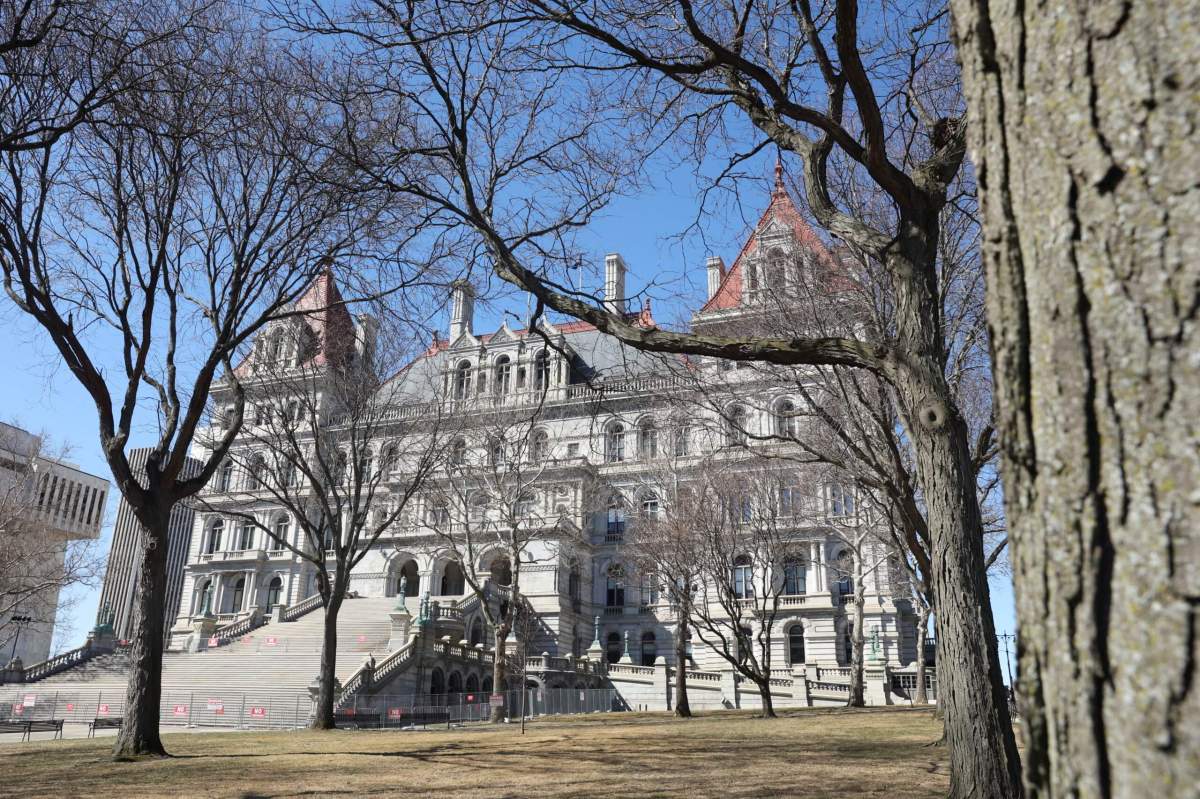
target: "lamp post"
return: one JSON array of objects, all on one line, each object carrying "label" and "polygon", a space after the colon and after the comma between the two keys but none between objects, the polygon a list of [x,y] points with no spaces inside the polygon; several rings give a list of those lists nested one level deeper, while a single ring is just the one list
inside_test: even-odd
[{"label": "lamp post", "polygon": [[9,621],[16,625],[17,630],[14,638],[12,650],[10,656],[10,663],[15,659],[15,654],[22,628],[33,622],[33,618],[27,615],[20,615],[14,614]]}]

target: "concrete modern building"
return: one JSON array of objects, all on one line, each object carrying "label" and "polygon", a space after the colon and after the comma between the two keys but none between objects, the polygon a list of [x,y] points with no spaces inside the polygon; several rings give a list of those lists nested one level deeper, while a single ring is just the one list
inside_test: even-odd
[{"label": "concrete modern building", "polygon": [[[138,571],[146,541],[144,529],[134,515],[127,501],[123,497],[119,504],[97,614],[98,624],[110,617],[114,636],[119,640],[131,639],[138,624]],[[164,633],[170,629],[178,612],[183,586],[183,577],[194,524],[194,511],[189,503],[179,503],[172,512],[169,525],[166,594],[164,609]],[[129,453],[130,464],[136,476],[144,475],[146,461],[151,450],[147,448],[138,448]],[[202,463],[189,457],[185,463],[183,477],[190,478],[199,473]]]},{"label": "concrete modern building", "polygon": [[[71,541],[99,538],[109,486],[107,479],[87,473],[71,463],[49,456],[39,436],[6,423],[0,423],[0,522],[5,538],[5,556],[0,572],[6,596],[19,596],[19,600],[5,605],[0,625],[6,642],[0,648],[0,658],[6,663],[18,658],[26,666],[46,660],[50,656],[66,554]],[[33,594],[25,594],[25,585],[45,586]]]}]

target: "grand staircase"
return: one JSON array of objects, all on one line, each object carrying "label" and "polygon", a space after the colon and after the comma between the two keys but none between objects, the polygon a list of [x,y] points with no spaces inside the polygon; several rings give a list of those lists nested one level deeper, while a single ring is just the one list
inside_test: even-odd
[{"label": "grand staircase", "polygon": [[[318,673],[323,632],[323,614],[319,609],[289,623],[269,624],[257,628],[223,646],[194,653],[168,652],[163,656],[163,694],[186,692],[207,693],[293,693],[305,691]],[[389,612],[396,606],[395,598],[347,598],[339,613],[338,660],[338,678],[344,680],[357,671],[369,654],[381,659],[386,654],[390,631]],[[129,658],[128,652],[118,651],[96,657],[41,680],[25,684],[23,690],[70,692],[111,692],[114,697],[123,692],[128,678]]]}]

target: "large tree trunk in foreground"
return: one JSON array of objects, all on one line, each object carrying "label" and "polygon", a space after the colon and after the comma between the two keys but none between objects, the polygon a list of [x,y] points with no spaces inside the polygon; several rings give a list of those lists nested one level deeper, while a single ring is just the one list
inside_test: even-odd
[{"label": "large tree trunk in foreground", "polygon": [[773,706],[773,699],[771,694],[770,677],[758,682],[758,686],[763,717],[768,718],[776,718],[777,716]]},{"label": "large tree trunk in foreground", "polygon": [[850,667],[850,686],[847,707],[865,707],[864,684],[864,647],[865,633],[863,629],[864,619],[863,605],[865,594],[860,552],[854,555],[854,576],[855,586],[852,628],[851,634],[852,652]]},{"label": "large tree trunk in foreground", "polygon": [[1019,692],[1027,747],[1025,777],[1031,796],[1194,796],[1200,769],[1200,448],[1197,443],[1200,414],[1200,182],[1198,79],[1200,75],[1200,26],[1194,2],[1102,4],[992,5],[952,0],[984,216],[989,318],[996,357],[996,401],[1020,634]]},{"label": "large tree trunk in foreground", "polygon": [[[506,621],[502,623],[495,635],[494,660],[493,667],[493,693],[498,693],[502,695],[506,704],[509,698],[508,693],[505,689],[506,671],[506,642],[510,632],[511,624]],[[489,719],[491,723],[503,723],[507,716],[507,706],[491,706]]]},{"label": "large tree trunk in foreground", "polygon": [[691,718],[691,713],[687,690],[687,672],[688,666],[687,657],[688,617],[686,609],[681,606],[679,620],[676,627],[675,640],[675,701],[674,716],[682,718]]},{"label": "large tree trunk in foreground", "polygon": [[338,616],[344,597],[344,591],[335,587],[325,607],[323,634],[323,640],[318,678],[319,685],[317,702],[310,729],[319,730],[334,729],[336,725],[334,714],[337,647]]},{"label": "large tree trunk in foreground", "polygon": [[138,614],[139,622],[135,635],[132,663],[128,684],[122,725],[113,747],[113,756],[119,759],[144,756],[167,756],[159,733],[161,694],[162,656],[164,645],[163,617],[166,588],[166,570],[170,508],[163,510],[149,510],[137,515],[147,533],[147,541],[143,554],[139,577]]}]

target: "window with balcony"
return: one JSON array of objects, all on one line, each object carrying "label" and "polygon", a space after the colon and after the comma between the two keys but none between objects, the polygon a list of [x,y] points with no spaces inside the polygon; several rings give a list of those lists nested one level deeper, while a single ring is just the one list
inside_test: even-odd
[{"label": "window with balcony", "polygon": [[268,586],[267,599],[267,605],[268,609],[272,608],[277,605],[281,604],[282,588],[282,579],[277,576],[272,578]]},{"label": "window with balcony", "polygon": [[203,550],[203,554],[211,555],[215,553],[220,549],[224,528],[224,519],[217,518],[210,523],[208,529]]},{"label": "window with balcony", "polygon": [[774,434],[780,437],[793,439],[797,436],[798,430],[796,407],[795,403],[789,399],[783,399],[776,403],[773,414]]},{"label": "window with balcony", "polygon": [[456,365],[453,372],[452,383],[453,397],[457,400],[462,400],[466,399],[470,396],[471,384],[471,366],[469,361],[463,360]]},{"label": "window with balcony", "polygon": [[788,631],[789,660],[789,664],[794,665],[805,664],[804,628],[802,624],[797,623],[791,626]]},{"label": "window with balcony", "polygon": [[753,570],[751,558],[747,555],[738,555],[734,562],[732,578],[734,596],[739,599],[749,599],[754,598]]},{"label": "window with balcony", "polygon": [[536,355],[534,361],[534,389],[538,391],[544,391],[550,386],[550,366],[549,355],[545,350],[541,350]]},{"label": "window with balcony", "polygon": [[625,580],[623,568],[618,564],[611,564],[606,573],[606,609],[622,609],[625,604]]},{"label": "window with balcony", "polygon": [[856,507],[855,494],[850,486],[835,482],[829,486],[829,507],[830,515],[837,518],[853,517],[856,513]]},{"label": "window with balcony", "polygon": [[276,517],[273,529],[274,539],[271,545],[272,549],[283,549],[290,540],[291,529],[290,518],[288,515],[284,514]]},{"label": "window with balcony", "polygon": [[495,371],[495,389],[497,393],[501,395],[509,393],[512,389],[512,378],[513,368],[510,357],[506,355],[502,355],[496,360]]},{"label": "window with balcony", "polygon": [[648,493],[641,498],[640,515],[643,520],[651,523],[657,521],[661,518],[661,504],[658,496],[653,493]]},{"label": "window with balcony", "polygon": [[547,432],[543,430],[537,430],[531,435],[529,449],[529,459],[531,463],[538,464],[546,460],[549,454],[549,437]]},{"label": "window with balcony", "polygon": [[806,576],[804,563],[798,559],[790,559],[785,562],[783,567],[784,581],[784,595],[801,595],[806,593]]},{"label": "window with balcony", "polygon": [[606,530],[606,541],[612,543],[621,541],[625,531],[625,513],[624,504],[620,497],[614,495],[609,501],[607,509]]},{"label": "window with balcony", "polygon": [[238,549],[242,551],[249,550],[254,548],[254,526],[251,522],[245,521],[241,523],[239,530]]},{"label": "window with balcony", "polygon": [[234,467],[232,461],[225,461],[221,466],[218,474],[217,491],[222,492],[229,492],[232,488]]}]

